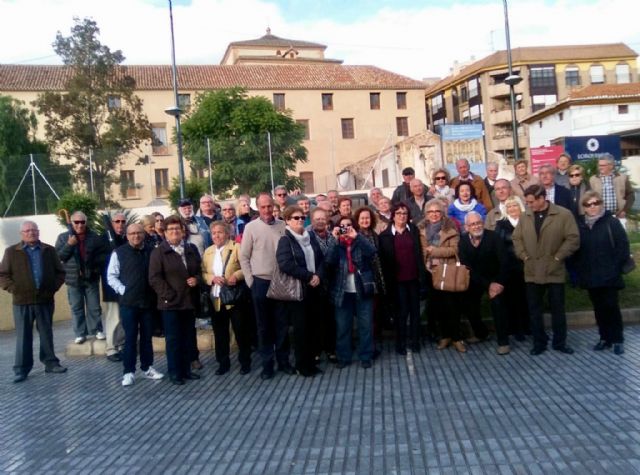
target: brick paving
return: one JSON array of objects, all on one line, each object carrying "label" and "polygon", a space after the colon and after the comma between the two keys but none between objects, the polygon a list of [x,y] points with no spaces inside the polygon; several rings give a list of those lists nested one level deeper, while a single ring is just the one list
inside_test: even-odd
[{"label": "brick paving", "polygon": [[[60,359],[70,370],[64,375],[45,374],[39,361],[25,383],[12,384],[14,335],[0,332],[0,473],[82,473],[331,474],[505,474],[596,473],[627,474],[640,472],[640,326],[626,328],[626,353],[621,357],[589,350],[597,338],[595,329],[570,330],[569,343],[577,352],[569,356],[550,351],[539,357],[528,356],[529,343],[515,344],[511,356],[497,357],[493,343],[473,345],[466,355],[426,348],[419,354],[399,357],[388,348],[368,371],[355,364],[341,371],[330,366],[323,375],[312,380],[279,374],[271,381],[260,381],[258,364],[248,376],[241,376],[236,361],[226,376],[216,376],[212,352],[203,353],[203,379],[176,388],[167,381],[154,382],[138,378],[132,388],[121,387],[121,365],[99,357]],[[54,326],[58,355],[73,335],[68,322]],[[157,353],[155,367],[166,372],[165,356]]]}]

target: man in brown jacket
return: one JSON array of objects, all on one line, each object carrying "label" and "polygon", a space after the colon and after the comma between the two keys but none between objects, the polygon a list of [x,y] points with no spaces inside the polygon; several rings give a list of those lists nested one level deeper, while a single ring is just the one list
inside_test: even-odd
[{"label": "man in brown jacket", "polygon": [[541,185],[531,185],[524,192],[528,208],[519,221],[513,233],[513,241],[515,253],[524,263],[524,272],[534,345],[529,354],[537,356],[546,350],[548,338],[544,328],[543,313],[543,293],[548,292],[549,305],[551,310],[553,335],[552,345],[553,349],[570,355],[574,352],[566,343],[567,326],[564,305],[565,260],[579,248],[579,234],[575,220],[570,211],[547,201],[545,188]]},{"label": "man in brown jacket", "polygon": [[619,174],[615,172],[615,164],[614,159],[609,153],[598,159],[598,167],[599,173],[591,177],[589,182],[591,189],[598,192],[603,198],[605,209],[609,211],[615,216],[621,219],[626,217],[627,212],[630,210],[635,200],[635,196],[633,188],[627,175]]},{"label": "man in brown jacket", "polygon": [[21,226],[21,242],[6,248],[0,267],[0,287],[13,295],[13,312],[16,331],[16,352],[14,368],[14,383],[25,381],[33,366],[33,324],[35,319],[40,336],[40,359],[45,366],[45,373],[63,373],[68,369],[61,366],[55,354],[52,331],[52,320],[54,309],[54,293],[64,284],[65,272],[53,246],[40,242],[38,225],[32,221],[24,221]]},{"label": "man in brown jacket", "polygon": [[475,175],[470,172],[470,166],[468,160],[464,159],[460,159],[456,161],[456,169],[459,175],[451,180],[450,187],[454,189],[457,187],[460,182],[469,182],[474,189],[477,201],[485,206],[488,211],[492,209],[493,205],[490,194],[486,187],[483,179],[479,176]]}]

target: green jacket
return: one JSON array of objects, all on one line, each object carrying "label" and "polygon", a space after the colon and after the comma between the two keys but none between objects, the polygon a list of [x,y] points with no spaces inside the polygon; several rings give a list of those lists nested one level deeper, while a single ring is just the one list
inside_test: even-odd
[{"label": "green jacket", "polygon": [[564,260],[579,249],[579,234],[575,219],[570,211],[550,203],[547,215],[543,223],[538,237],[535,230],[534,213],[529,209],[522,215],[513,233],[513,241],[515,253],[518,258],[524,261],[524,276],[525,282],[538,284],[559,283],[565,283],[565,271]]}]

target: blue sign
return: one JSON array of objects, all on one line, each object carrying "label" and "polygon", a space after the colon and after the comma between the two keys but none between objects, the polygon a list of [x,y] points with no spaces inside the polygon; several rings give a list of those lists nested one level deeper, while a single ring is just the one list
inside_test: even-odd
[{"label": "blue sign", "polygon": [[440,133],[443,141],[460,140],[468,140],[482,138],[483,136],[483,124],[454,124],[452,125],[442,125],[440,129]]},{"label": "blue sign", "polygon": [[590,136],[568,137],[564,137],[564,149],[571,157],[573,161],[589,160],[598,158],[605,154],[611,154],[614,158],[616,162],[620,162],[621,158],[621,154],[620,137],[615,135],[607,135],[603,136]]}]

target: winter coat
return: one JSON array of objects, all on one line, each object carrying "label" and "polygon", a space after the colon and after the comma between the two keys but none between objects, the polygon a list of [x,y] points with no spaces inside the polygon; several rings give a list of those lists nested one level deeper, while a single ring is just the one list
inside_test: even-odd
[{"label": "winter coat", "polygon": [[423,221],[418,227],[419,231],[421,248],[426,270],[430,272],[432,268],[443,263],[451,264],[455,264],[456,260],[456,253],[458,248],[460,236],[457,230],[455,223],[449,218],[444,218],[442,227],[439,233],[439,238],[440,242],[438,246],[434,247],[430,253],[426,250],[430,245],[427,240],[426,230],[427,222]]},{"label": "winter coat", "polygon": [[525,282],[538,284],[565,283],[565,268],[564,261],[578,249],[580,242],[578,230],[574,217],[570,211],[562,207],[550,203],[546,216],[540,230],[540,236],[538,237],[535,229],[534,214],[531,209],[527,209],[520,219],[513,233],[513,242],[516,255],[524,262],[524,274]]},{"label": "winter coat", "polygon": [[[628,212],[630,211],[635,200],[635,193],[627,175],[614,174],[613,183],[614,190],[616,197],[616,205],[617,203],[616,215],[623,211]],[[599,175],[595,175],[590,178],[589,184],[591,189],[597,192],[602,196],[602,180]]]},{"label": "winter coat", "polygon": [[[327,266],[331,269],[333,273],[332,280],[330,284],[330,295],[332,303],[337,307],[342,305],[347,279],[348,271],[347,250],[346,245],[337,241],[333,241],[330,245],[326,257]],[[362,271],[372,271],[371,262],[373,257],[376,253],[375,247],[364,237],[358,234],[352,243],[351,248],[352,261],[356,269]],[[356,272],[355,276],[357,296],[364,299],[362,282],[358,272]]]},{"label": "winter coat", "polygon": [[[483,205],[486,211],[493,209],[493,205],[490,194],[486,187],[484,180],[479,176],[472,174],[471,184],[474,190],[477,201]],[[450,183],[450,187],[454,189],[457,187],[460,182],[459,176],[453,178]]]},{"label": "winter coat", "polygon": [[321,247],[318,243],[314,234],[310,232],[310,243],[314,253],[315,273],[307,271],[305,256],[301,246],[293,235],[291,231],[286,230],[285,235],[281,237],[278,243],[276,254],[277,265],[280,271],[301,281],[305,290],[314,274],[320,278],[321,282],[324,278],[324,258]]},{"label": "winter coat", "polygon": [[65,232],[59,235],[56,242],[55,247],[59,257],[63,264],[66,272],[65,282],[68,286],[77,287],[89,283],[97,283],[100,278],[110,252],[109,248],[105,241],[98,235],[92,231],[87,229],[85,241],[85,256],[84,260],[81,259],[79,251],[79,242],[74,247],[67,244],[70,232]]},{"label": "winter coat", "polygon": [[508,278],[507,256],[505,248],[501,239],[495,232],[489,230],[485,230],[478,247],[473,246],[469,234],[465,234],[459,241],[459,256],[461,263],[467,266],[470,271],[470,285],[476,288],[487,291],[491,283],[496,282],[504,286],[507,282]]},{"label": "winter coat", "polygon": [[[397,264],[395,254],[394,234],[392,232],[392,224],[390,224],[387,229],[379,235],[379,252],[387,293],[394,298],[397,286],[396,273]],[[409,224],[407,231],[411,234],[413,241],[413,249],[416,260],[418,274],[418,278],[421,288],[425,286],[426,282],[426,273],[422,251],[419,229],[416,225]]]},{"label": "winter coat", "polygon": [[172,249],[168,241],[164,241],[151,252],[149,271],[149,282],[157,295],[158,310],[193,310],[199,307],[199,286],[189,287],[186,282],[189,277],[200,277],[201,271],[201,259],[197,248],[192,244],[184,242],[184,249],[187,266],[185,267],[180,255]]}]

